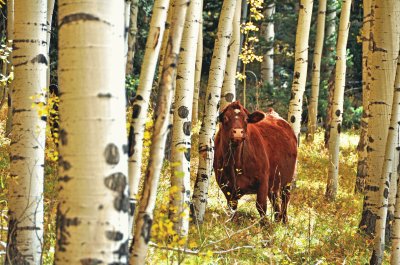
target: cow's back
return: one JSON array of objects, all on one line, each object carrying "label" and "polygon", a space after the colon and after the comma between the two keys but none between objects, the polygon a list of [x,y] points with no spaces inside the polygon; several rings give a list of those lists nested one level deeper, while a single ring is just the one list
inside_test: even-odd
[{"label": "cow's back", "polygon": [[294,176],[296,168],[297,152],[297,140],[292,128],[287,122],[274,112],[273,114],[267,114],[264,120],[253,125],[253,126],[257,126],[265,141],[267,148],[270,170],[270,189],[276,191],[281,187],[288,185],[292,180]]}]

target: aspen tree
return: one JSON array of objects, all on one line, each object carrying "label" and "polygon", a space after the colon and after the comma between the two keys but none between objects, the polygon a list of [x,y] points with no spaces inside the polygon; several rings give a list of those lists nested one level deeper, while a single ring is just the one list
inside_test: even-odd
[{"label": "aspen tree", "polygon": [[125,63],[126,65],[128,61],[128,55],[129,49],[128,45],[129,45],[128,41],[129,35],[130,22],[131,8],[131,0],[125,0],[124,11],[124,41],[125,45],[124,49]]},{"label": "aspen tree", "polygon": [[[397,182],[397,190],[396,194],[395,207],[392,228],[391,238],[392,242],[391,247],[391,254],[390,263],[391,265],[395,265],[400,264],[400,193],[397,191],[400,191],[400,182]],[[398,149],[397,148],[395,153],[398,157],[399,153]],[[397,166],[399,166],[398,161],[396,165]],[[399,173],[400,172],[397,172],[397,178]],[[398,93],[398,91],[395,92]]]},{"label": "aspen tree", "polygon": [[46,27],[42,27],[46,24],[47,0],[35,1],[14,1],[13,41],[14,49],[12,55],[15,78],[11,85],[13,102],[12,106],[13,120],[10,149],[10,173],[8,198],[9,220],[8,226],[7,251],[5,264],[42,264],[43,223],[43,191],[45,135],[46,123],[44,118],[46,77],[47,62]]},{"label": "aspen tree", "polygon": [[46,25],[47,1],[16,1],[11,9],[14,16],[9,22],[9,29],[14,31],[9,35],[13,37],[14,50],[12,56],[15,77],[11,85],[13,101],[12,107],[13,125],[11,133],[10,162],[10,173],[8,203],[9,215],[6,264],[41,264],[43,235],[43,192],[44,158],[46,123],[43,118],[45,105],[46,71],[48,63],[46,56],[46,29],[41,25]]},{"label": "aspen tree", "polygon": [[137,31],[138,31],[137,25],[138,11],[138,6],[139,0],[132,0],[130,4],[129,26],[128,33],[128,50],[127,57],[126,70],[126,75],[129,75],[133,73],[133,61],[135,53],[135,48]]},{"label": "aspen tree", "polygon": [[[8,43],[7,43],[9,50],[12,50],[12,45],[14,37],[13,32],[14,34],[14,0],[7,0],[7,39]],[[4,94],[8,94],[3,96],[7,97],[7,118],[6,122],[5,135],[7,135],[8,136],[11,131],[12,123],[12,101],[10,87],[8,86],[6,90],[5,89]],[[6,72],[11,72],[12,70],[12,57],[9,59],[10,63]]]},{"label": "aspen tree", "polygon": [[345,81],[346,69],[346,49],[350,24],[350,20],[351,0],[343,0],[341,12],[337,46],[335,86],[334,95],[332,105],[332,118],[329,126],[330,130],[329,145],[329,160],[328,179],[325,197],[330,200],[334,200],[336,197],[338,186],[339,155],[340,137],[343,114],[343,105]]},{"label": "aspen tree", "polygon": [[200,130],[199,145],[199,163],[197,175],[192,198],[196,221],[203,222],[208,195],[209,178],[211,176],[214,154],[213,150],[214,146],[214,138],[220,98],[227,58],[227,52],[232,32],[232,23],[237,0],[224,0],[219,21],[217,36],[214,47],[213,56],[211,63],[205,102],[205,110],[202,125]]},{"label": "aspen tree", "polygon": [[373,252],[371,257],[370,264],[382,264],[385,246],[386,219],[388,210],[388,199],[391,181],[394,177],[392,173],[393,167],[393,158],[395,154],[396,140],[397,142],[396,135],[399,128],[400,118],[400,106],[399,108],[400,100],[400,61],[397,61],[397,69],[393,93],[393,100],[390,120],[385,151],[385,155],[382,169],[381,170],[381,176],[379,182],[380,187],[378,211],[375,227],[375,234],[373,248]]},{"label": "aspen tree", "polygon": [[196,51],[199,34],[200,19],[202,11],[200,0],[192,0],[186,15],[186,20],[182,40],[177,71],[172,134],[172,164],[170,198],[170,218],[174,224],[174,229],[178,235],[183,237],[188,234],[189,226],[190,181],[190,165],[191,143],[191,131],[192,105],[195,82],[195,77]]},{"label": "aspen tree", "polygon": [[[385,243],[389,243],[393,232],[393,225],[395,213],[395,209],[397,190],[397,183],[399,179],[399,174],[400,170],[399,166],[400,152],[395,151],[393,158],[390,179],[390,183],[389,196],[388,201],[386,222],[385,237]],[[399,131],[395,129],[394,134],[395,143],[394,147],[397,151],[400,147],[399,136]]]},{"label": "aspen tree", "polygon": [[51,72],[50,65],[50,45],[51,37],[52,21],[55,3],[55,0],[47,0],[47,34],[46,38],[47,48],[47,58],[48,62],[47,73],[47,89],[50,85],[50,70]]},{"label": "aspen tree", "polygon": [[274,0],[270,0],[266,5],[264,13],[264,21],[265,21],[262,25],[262,34],[266,42],[267,49],[263,57],[263,61],[261,63],[261,73],[262,79],[265,84],[273,85],[273,79],[274,61],[273,57],[274,53],[274,40],[275,36],[274,25],[275,3]]},{"label": "aspen tree", "polygon": [[315,132],[317,127],[318,102],[320,83],[320,77],[321,61],[323,49],[325,27],[326,9],[327,0],[319,0],[318,10],[317,29],[315,45],[313,58],[312,71],[312,76],[311,87],[312,91],[310,101],[309,99],[308,122],[308,140],[313,142]]},{"label": "aspen tree", "polygon": [[[192,124],[197,124],[198,120],[199,110],[199,96],[201,85],[202,60],[203,58],[203,19],[202,15],[201,15],[199,23],[200,24],[199,29],[197,47],[196,55],[195,76],[195,84],[193,100],[192,113]],[[201,0],[201,11],[203,8],[203,0]]]},{"label": "aspen tree", "polygon": [[398,18],[396,15],[399,10],[399,5],[398,1],[375,1],[374,7],[374,21],[372,26],[371,42],[372,46],[370,66],[371,70],[371,76],[370,99],[368,107],[368,131],[367,135],[368,143],[367,166],[368,170],[367,174],[365,190],[364,203],[360,225],[363,230],[369,234],[374,234],[375,226],[379,205],[379,195],[384,191],[380,189],[380,182],[384,160],[385,150],[385,146],[387,139],[389,124],[389,120],[393,98],[393,91],[397,53],[399,48],[398,27]]},{"label": "aspen tree", "polygon": [[130,264],[144,264],[148,248],[148,244],[151,236],[151,228],[153,220],[153,213],[155,206],[158,184],[161,171],[167,133],[170,126],[169,119],[174,89],[174,80],[176,76],[176,71],[185,21],[187,8],[190,3],[188,0],[174,0],[174,4],[171,27],[162,71],[162,76],[159,89],[160,91],[158,102],[157,110],[155,114],[155,123],[152,138],[152,144],[150,152],[150,157],[145,176],[143,192],[139,207],[139,211],[136,224],[134,241],[130,260]]},{"label": "aspen tree", "polygon": [[55,264],[128,264],[128,234],[129,200],[127,169],[127,143],[125,109],[125,98],[124,15],[124,1],[92,0],[81,1],[69,0],[59,0],[59,37],[59,83],[63,92],[60,97],[60,124],[59,191],[59,203],[57,209],[57,238],[55,258]]},{"label": "aspen tree", "polygon": [[[173,6],[175,6],[174,1],[176,0],[171,0],[169,4],[168,14],[167,15],[167,20],[165,24],[165,30],[162,42],[159,58],[158,68],[157,85],[156,87],[153,87],[153,94],[155,99],[157,97],[157,93],[155,92],[160,86],[162,78],[162,73],[163,65],[165,60],[167,45],[168,45],[170,28],[173,12]],[[172,130],[168,130],[167,138],[166,139],[165,152],[164,159],[171,162],[171,157],[172,135]],[[172,124],[174,116],[174,104],[171,105],[169,119],[170,119],[169,123]],[[174,87],[176,87],[176,79],[174,79]],[[172,102],[174,102],[174,96],[173,94]]]},{"label": "aspen tree", "polygon": [[154,4],[153,13],[151,18],[150,25],[143,62],[139,79],[139,84],[133,104],[132,119],[130,126],[128,141],[129,145],[128,150],[129,157],[128,164],[131,207],[133,216],[138,200],[139,185],[141,176],[142,155],[143,147],[143,138],[145,126],[150,100],[150,96],[158,57],[164,32],[167,15],[169,0],[155,0]]},{"label": "aspen tree", "polygon": [[238,60],[239,56],[240,42],[240,26],[241,4],[242,6],[241,0],[237,0],[233,20],[232,35],[228,50],[227,61],[224,79],[222,88],[221,93],[221,99],[220,108],[222,109],[230,103],[234,101],[236,97],[236,73]]},{"label": "aspen tree", "polygon": [[363,15],[362,38],[362,99],[363,111],[361,121],[361,129],[359,142],[357,148],[358,157],[357,170],[355,189],[355,192],[363,192],[365,187],[365,180],[367,173],[367,140],[368,118],[369,113],[368,108],[370,85],[371,80],[370,77],[370,63],[369,59],[371,55],[370,50],[370,46],[371,24],[373,21],[373,16],[372,7],[375,0],[363,0]]},{"label": "aspen tree", "polygon": [[303,96],[305,88],[307,72],[308,52],[308,44],[313,2],[312,0],[300,0],[299,14],[298,19],[295,49],[295,61],[293,83],[292,81],[291,97],[289,105],[288,120],[289,123],[292,127],[299,142],[301,119]]}]

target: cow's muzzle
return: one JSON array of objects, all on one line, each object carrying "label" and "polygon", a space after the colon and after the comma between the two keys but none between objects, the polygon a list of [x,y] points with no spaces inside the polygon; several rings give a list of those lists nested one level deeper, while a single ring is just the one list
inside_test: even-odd
[{"label": "cow's muzzle", "polygon": [[244,129],[240,128],[233,128],[232,131],[232,139],[235,141],[239,142],[243,140],[244,140],[245,136],[245,134]]}]

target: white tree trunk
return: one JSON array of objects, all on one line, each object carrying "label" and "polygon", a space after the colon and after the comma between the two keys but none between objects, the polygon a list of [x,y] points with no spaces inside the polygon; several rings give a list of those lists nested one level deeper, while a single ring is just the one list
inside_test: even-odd
[{"label": "white tree trunk", "polygon": [[138,4],[139,0],[133,0],[131,1],[130,12],[130,20],[128,34],[128,50],[127,59],[126,70],[126,74],[129,75],[133,73],[133,62],[135,51],[136,38],[138,27],[137,29],[138,8]]},{"label": "white tree trunk", "polygon": [[172,17],[174,11],[173,10],[175,0],[170,0],[167,15],[167,19],[165,23],[165,28],[163,36],[160,50],[159,54],[158,63],[157,82],[159,88],[162,78],[162,71],[165,58],[168,41]]},{"label": "white tree trunk", "polygon": [[293,77],[291,97],[289,105],[288,121],[294,131],[299,143],[300,143],[300,134],[301,120],[303,96],[305,88],[307,72],[308,54],[308,44],[310,28],[310,24],[312,15],[313,0],[300,0],[300,7],[297,28],[295,50],[295,56],[294,77]]},{"label": "white tree trunk", "polygon": [[[400,63],[398,60],[397,65],[397,70],[393,93],[393,100],[390,121],[387,138],[383,167],[381,170],[381,176],[379,182],[380,188],[378,206],[378,218],[376,219],[373,252],[371,257],[370,264],[382,264],[385,246],[386,219],[388,210],[388,200],[391,181],[393,168],[393,158],[395,154],[395,149],[397,140],[396,137],[399,127],[400,117]],[[396,151],[398,156],[399,151]]]},{"label": "white tree trunk", "polygon": [[[9,47],[12,47],[14,36],[14,0],[7,0],[7,35],[8,43]],[[9,135],[11,131],[12,123],[12,105],[11,90],[9,87],[6,92],[7,94],[8,101],[7,102],[8,107],[6,124],[5,135]],[[11,71],[12,63],[12,55],[10,59],[9,57],[10,63],[10,69],[9,73]]]},{"label": "white tree trunk", "polygon": [[327,48],[334,47],[336,31],[336,18],[337,0],[326,0],[328,1],[327,5],[328,3],[326,14],[326,33],[325,35],[327,43]]},{"label": "white tree trunk", "polygon": [[[391,172],[390,177],[390,186],[388,202],[388,206],[386,222],[385,238],[385,242],[388,243],[390,239],[393,232],[393,227],[395,207],[397,191],[397,183],[399,179],[399,167],[398,169],[399,161],[399,152],[395,151],[394,153]],[[394,131],[395,146],[394,147],[397,151],[400,147],[399,138],[399,134],[398,130]]]},{"label": "white tree trunk", "polygon": [[[199,96],[201,85],[202,60],[203,58],[203,19],[202,15],[201,15],[199,23],[200,25],[199,27],[198,38],[196,55],[195,76],[195,84],[193,101],[192,112],[192,124],[197,124],[198,120],[199,110]],[[200,0],[200,7],[202,11],[203,9],[203,0]]]},{"label": "white tree trunk", "polygon": [[396,64],[397,52],[399,48],[398,29],[398,20],[397,15],[399,11],[399,5],[398,1],[376,1],[374,13],[375,17],[371,28],[372,32],[371,37],[372,48],[371,55],[371,80],[369,110],[368,127],[368,147],[367,166],[368,170],[367,174],[365,191],[364,204],[360,225],[368,234],[373,234],[379,206],[379,197],[382,191],[380,189],[380,182],[385,153],[385,145],[387,140],[392,101],[393,101],[393,90]]},{"label": "white tree trunk", "polygon": [[143,194],[140,203],[132,254],[129,264],[144,264],[148,248],[148,244],[151,236],[151,228],[153,220],[153,213],[155,206],[158,184],[164,155],[165,143],[166,138],[170,124],[169,119],[174,89],[174,80],[176,76],[176,71],[185,21],[187,8],[190,3],[188,0],[174,0],[172,20],[171,26],[164,64],[162,71],[162,77],[159,89],[160,93],[155,117],[156,119],[153,131],[152,140],[152,144],[150,152],[150,157],[145,176]]},{"label": "white tree trunk", "polygon": [[10,173],[8,199],[9,216],[6,264],[42,264],[43,223],[43,191],[44,169],[44,158],[46,123],[43,118],[45,105],[46,70],[48,65],[46,39],[46,28],[42,26],[46,24],[47,0],[35,1],[26,0],[24,1],[15,1],[14,6],[13,50],[12,57],[15,78],[11,85],[13,103],[12,107],[13,121],[10,150]]},{"label": "white tree trunk", "polygon": [[130,24],[131,6],[132,1],[130,0],[125,0],[124,17],[124,41],[125,45],[124,50],[125,62],[126,66],[128,61],[129,43],[128,43]]},{"label": "white tree trunk", "polygon": [[150,96],[158,57],[164,32],[169,0],[156,0],[154,3],[153,13],[150,23],[150,27],[148,37],[146,44],[146,48],[139,80],[139,84],[133,104],[132,119],[129,134],[129,158],[128,162],[129,174],[130,196],[132,212],[132,216],[138,201],[139,184],[141,176],[142,155],[143,147],[143,138],[149,103],[150,103]]},{"label": "white tree trunk", "polygon": [[236,0],[236,5],[233,20],[232,34],[231,41],[228,47],[227,61],[226,66],[225,74],[222,88],[221,93],[221,97],[220,108],[222,109],[229,104],[235,100],[236,96],[236,73],[239,55],[240,37],[240,26],[241,4],[242,6],[241,0]]},{"label": "white tree trunk", "polygon": [[[400,192],[399,194],[400,188],[400,181],[395,184],[397,185],[396,200],[395,205],[394,216],[392,226],[392,231],[391,238],[392,242],[391,257],[390,263],[391,265],[395,265],[400,264]],[[399,156],[399,152],[397,148],[395,153],[398,157]],[[398,160],[395,167],[399,167],[399,161]],[[397,178],[399,177],[399,173],[398,171],[395,177]],[[397,90],[396,93],[398,93]]]},{"label": "white tree trunk", "polygon": [[224,75],[227,59],[227,52],[232,32],[232,23],[237,0],[224,0],[220,17],[217,36],[214,47],[213,55],[211,63],[205,102],[205,111],[199,137],[199,163],[197,176],[192,197],[194,209],[194,215],[197,222],[203,222],[208,195],[209,179],[212,173],[214,140],[215,131],[221,93],[221,88],[223,84]]},{"label": "white tree trunk", "polygon": [[274,61],[273,57],[274,53],[274,40],[275,36],[274,25],[275,3],[274,1],[270,1],[266,6],[264,13],[264,23],[262,24],[263,30],[262,34],[264,38],[267,43],[267,48],[266,52],[263,57],[263,61],[261,63],[261,73],[262,79],[265,84],[273,85],[273,79]]},{"label": "white tree trunk", "polygon": [[124,1],[90,0],[79,2],[73,0],[59,0],[59,35],[59,83],[63,92],[60,97],[60,124],[59,193],[59,202],[57,210],[57,241],[55,259],[55,264],[128,264],[128,234],[129,200],[127,169],[127,155],[125,107],[124,8]]},{"label": "white tree trunk", "polygon": [[369,113],[368,108],[371,78],[370,77],[370,56],[371,58],[370,45],[371,25],[373,22],[373,12],[371,12],[371,5],[376,0],[363,0],[363,11],[362,44],[362,96],[363,112],[361,120],[361,128],[360,139],[357,148],[358,157],[357,172],[355,188],[355,192],[363,192],[365,187],[365,180],[367,173],[367,140],[368,118]]},{"label": "white tree trunk", "polygon": [[197,45],[199,34],[200,18],[202,14],[201,0],[192,0],[189,7],[186,17],[185,27],[183,35],[177,71],[176,88],[175,94],[172,139],[172,164],[174,164],[171,174],[170,211],[170,218],[174,224],[174,228],[178,235],[183,237],[188,235],[189,226],[190,181],[190,165],[191,143],[191,126],[193,96],[195,83],[195,75],[196,53]]},{"label": "white tree trunk", "polygon": [[332,118],[329,126],[330,130],[329,147],[329,161],[328,178],[326,192],[326,197],[330,200],[334,200],[336,197],[338,186],[339,151],[340,141],[340,136],[343,114],[343,106],[345,82],[346,70],[346,49],[350,24],[350,20],[351,0],[343,0],[340,21],[338,36],[337,51],[336,59],[335,84],[334,96],[332,104]]},{"label": "white tree trunk", "polygon": [[47,0],[47,34],[46,38],[47,48],[47,56],[48,65],[47,72],[47,83],[46,87],[48,88],[50,85],[50,70],[51,72],[50,65],[50,46],[51,38],[52,20],[55,2],[55,0]]},{"label": "white tree trunk", "polygon": [[323,49],[324,38],[325,26],[326,8],[327,0],[319,0],[318,11],[317,29],[315,45],[313,59],[311,88],[312,92],[311,97],[309,101],[308,122],[308,140],[313,141],[315,132],[317,128],[318,102],[320,82],[320,77],[321,61]]}]

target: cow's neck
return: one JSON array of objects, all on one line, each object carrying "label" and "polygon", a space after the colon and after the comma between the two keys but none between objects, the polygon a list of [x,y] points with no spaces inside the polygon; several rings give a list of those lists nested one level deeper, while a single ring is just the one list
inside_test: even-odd
[{"label": "cow's neck", "polygon": [[230,142],[229,142],[227,150],[224,155],[224,169],[229,171],[230,175],[233,176],[237,176],[242,174],[243,172],[243,166],[242,166],[245,141],[242,142],[237,144]]}]

